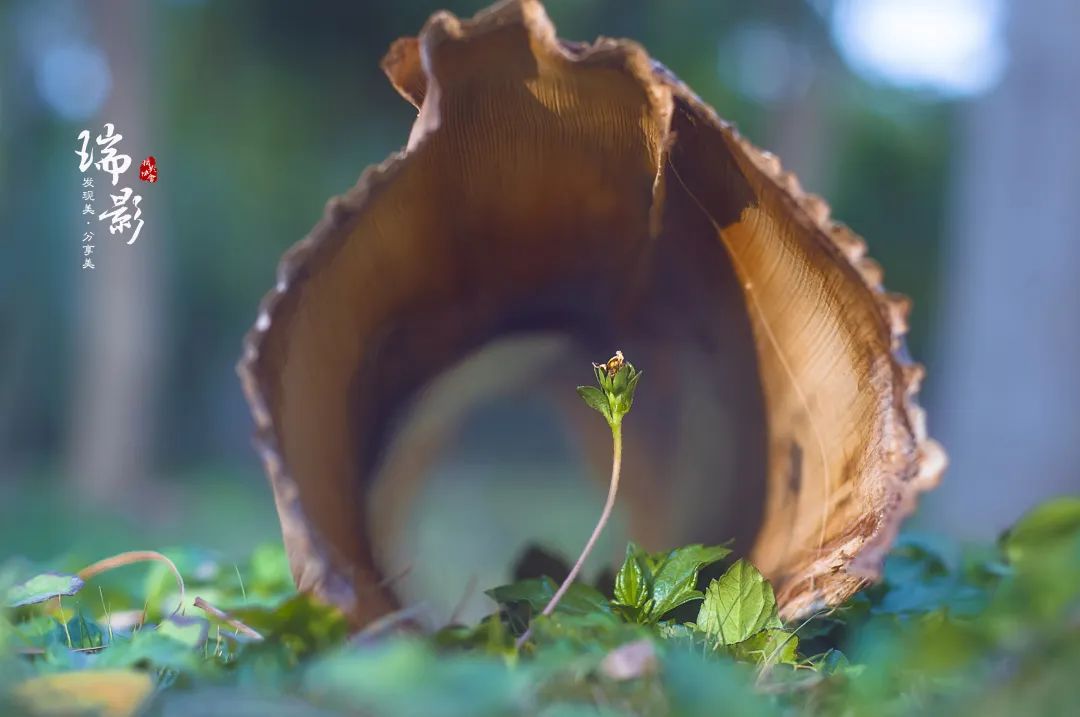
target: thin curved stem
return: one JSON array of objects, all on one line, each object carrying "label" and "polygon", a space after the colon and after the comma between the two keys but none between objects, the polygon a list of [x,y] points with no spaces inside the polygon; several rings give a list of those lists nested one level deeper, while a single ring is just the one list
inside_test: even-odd
[{"label": "thin curved stem", "polygon": [[[612,469],[607,498],[600,517],[578,559],[565,579],[542,612],[542,616],[548,616],[553,612],[564,595],[577,577],[601,534],[613,511],[620,479],[622,452],[621,424],[616,423],[611,426],[613,441],[613,456]],[[531,625],[518,639],[516,645],[519,649],[531,635],[532,629]]]}]

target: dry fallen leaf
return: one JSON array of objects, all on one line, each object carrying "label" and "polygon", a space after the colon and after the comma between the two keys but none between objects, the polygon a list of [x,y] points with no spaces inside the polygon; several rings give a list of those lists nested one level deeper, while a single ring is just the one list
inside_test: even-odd
[{"label": "dry fallen leaf", "polygon": [[32,715],[44,717],[53,715],[90,714],[99,714],[111,717],[128,717],[135,714],[154,690],[153,680],[145,673],[127,670],[81,671],[45,675],[28,680],[15,687],[13,694],[16,701]]}]

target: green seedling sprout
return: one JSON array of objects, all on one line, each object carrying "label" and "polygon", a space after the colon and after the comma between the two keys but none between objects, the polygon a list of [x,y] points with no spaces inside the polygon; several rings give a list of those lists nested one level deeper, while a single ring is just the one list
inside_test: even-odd
[{"label": "green seedling sprout", "polygon": [[[598,386],[578,386],[577,391],[586,404],[603,415],[611,430],[613,442],[613,461],[608,493],[600,518],[577,560],[567,576],[542,612],[542,616],[549,616],[556,608],[561,599],[577,577],[584,563],[594,547],[613,511],[619,484],[622,454],[621,424],[624,417],[630,410],[637,385],[643,372],[636,370],[630,362],[626,361],[621,351],[616,351],[615,355],[604,364],[593,364],[594,371]],[[519,648],[529,639],[532,630],[531,625],[516,642]]]}]

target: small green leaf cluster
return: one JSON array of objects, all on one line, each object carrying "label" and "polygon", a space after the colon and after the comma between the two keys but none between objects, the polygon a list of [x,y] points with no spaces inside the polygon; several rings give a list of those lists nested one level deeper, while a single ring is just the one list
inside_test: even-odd
[{"label": "small green leaf cluster", "polygon": [[[607,364],[593,364],[598,386],[580,386],[576,388],[585,403],[602,414],[612,428],[621,424],[622,419],[631,409],[636,389],[643,371],[637,371],[629,361],[622,361],[621,352],[617,354],[619,366],[613,366],[614,359]],[[614,371],[608,369],[611,364]]]},{"label": "small green leaf cluster", "polygon": [[647,553],[632,542],[627,547],[625,559],[616,576],[613,605],[628,621],[646,624],[655,624],[665,615],[684,604],[705,597],[697,588],[699,570],[722,560],[732,552],[727,546],[706,546],[695,544],[664,553]]},{"label": "small green leaf cluster", "polygon": [[[721,577],[711,580],[703,594],[697,587],[699,570],[727,558],[731,551],[725,546],[691,545],[665,553],[647,553],[631,543],[616,579],[612,605],[627,621],[660,626],[659,635],[666,637],[680,637],[698,642],[715,650],[726,649],[728,654],[746,662],[796,663],[798,640],[792,633],[784,631],[771,585],[749,561],[741,558],[728,568]],[[702,600],[695,622],[661,624],[678,607],[697,600]]]},{"label": "small green leaf cluster", "polygon": [[[643,628],[644,632],[624,631],[626,635],[637,634],[688,641],[711,651],[720,651],[747,662],[795,663],[798,640],[792,633],[783,631],[773,590],[767,580],[745,559],[738,560],[718,578],[711,581],[704,592],[698,589],[699,571],[728,557],[732,551],[726,546],[689,545],[667,552],[651,553],[630,542],[623,564],[616,575],[610,602],[597,588],[575,582],[549,622],[542,624],[541,635],[566,637],[587,629],[595,639],[597,629],[616,630],[618,625]],[[510,632],[518,632],[544,607],[556,588],[554,581],[546,578],[524,580],[491,590],[486,593],[501,605]],[[702,600],[695,622],[678,620],[676,608]]]}]

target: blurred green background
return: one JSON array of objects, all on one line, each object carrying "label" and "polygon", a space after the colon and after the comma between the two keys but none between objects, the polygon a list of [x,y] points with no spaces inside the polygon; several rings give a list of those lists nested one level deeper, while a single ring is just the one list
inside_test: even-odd
[{"label": "blurred green background", "polygon": [[[238,554],[279,535],[270,493],[249,440],[252,425],[233,366],[282,251],[308,232],[328,198],[349,188],[363,169],[404,145],[415,111],[392,90],[377,66],[391,40],[417,31],[430,13],[443,7],[467,17],[486,3],[472,0],[399,0],[393,3],[188,0],[74,2],[6,0],[0,4],[0,552],[42,558],[73,548],[91,557],[112,550],[187,541]],[[585,41],[601,35],[634,37],[757,144],[773,151],[868,241],[890,287],[915,299],[909,348],[931,368],[924,396],[932,434],[944,438],[954,469],[922,515],[925,526],[968,538],[993,534],[1042,496],[1076,490],[1080,424],[1069,408],[1080,396],[1074,365],[1080,350],[1080,298],[1072,278],[1080,264],[1075,238],[1080,200],[1080,53],[1066,29],[1080,26],[1072,0],[1039,0],[1014,6],[994,0],[762,0],[550,0],[548,10],[563,37]],[[84,128],[96,133],[113,121],[134,164],[123,180],[141,194],[144,226],[134,246],[99,232],[95,271],[80,270],[81,207],[76,135]],[[567,551],[577,548],[600,500],[580,501],[581,466],[532,462],[531,470],[550,476],[545,490],[531,493],[548,515],[506,531],[539,531]],[[436,482],[429,503],[452,500],[462,509],[416,540],[436,547],[449,530],[482,551],[495,540],[477,534],[470,513],[505,502],[494,446],[467,488]],[[147,154],[158,158],[159,182],[137,182],[137,162]],[[469,434],[483,446],[483,420]]]}]

